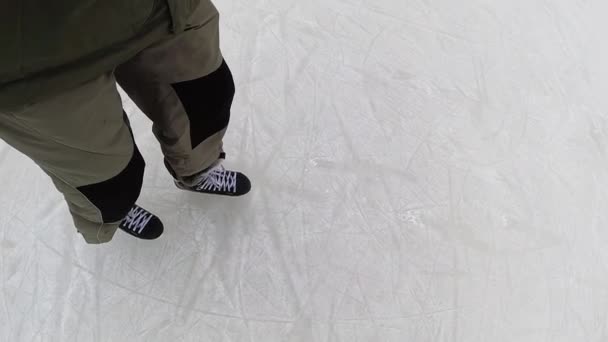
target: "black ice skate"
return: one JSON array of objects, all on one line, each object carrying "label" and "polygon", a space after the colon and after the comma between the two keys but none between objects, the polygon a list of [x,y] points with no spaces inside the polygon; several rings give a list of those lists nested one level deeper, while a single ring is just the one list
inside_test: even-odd
[{"label": "black ice skate", "polygon": [[201,193],[230,196],[241,196],[247,194],[251,188],[250,180],[242,173],[225,169],[219,162],[218,164],[196,176],[193,177],[192,186],[186,184],[182,181],[176,180],[175,183],[178,188],[185,190]]},{"label": "black ice skate", "polygon": [[146,240],[152,240],[156,239],[162,235],[164,228],[162,223],[158,217],[144,209],[136,205],[135,205],[121,222],[119,228],[129,234],[138,238]]}]

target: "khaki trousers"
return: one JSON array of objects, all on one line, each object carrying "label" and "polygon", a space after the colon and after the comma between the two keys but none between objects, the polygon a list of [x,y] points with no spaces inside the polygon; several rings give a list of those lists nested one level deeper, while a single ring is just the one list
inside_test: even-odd
[{"label": "khaki trousers", "polygon": [[64,195],[78,231],[89,244],[110,242],[120,223],[140,195],[145,164],[134,142],[127,118],[123,111],[116,83],[122,87],[138,106],[153,122],[153,131],[161,145],[167,167],[174,178],[184,180],[211,166],[223,154],[222,139],[228,125],[234,90],[232,75],[221,54],[219,46],[218,12],[209,0],[204,0],[192,16],[187,30],[175,35],[170,34],[139,52],[134,58],[91,81],[54,97],[10,111],[0,111],[0,138],[35,161],[51,178],[58,190]]}]

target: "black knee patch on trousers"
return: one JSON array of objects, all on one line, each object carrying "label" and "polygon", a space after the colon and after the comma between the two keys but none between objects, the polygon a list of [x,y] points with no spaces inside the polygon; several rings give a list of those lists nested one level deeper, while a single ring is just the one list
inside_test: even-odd
[{"label": "black knee patch on trousers", "polygon": [[185,110],[190,122],[190,133],[192,149],[208,138],[226,128],[228,125],[230,117],[230,110],[235,92],[235,87],[232,75],[228,66],[224,61],[219,69],[208,75],[198,79],[172,84],[172,86],[180,100]]},{"label": "black knee patch on trousers", "polygon": [[[100,183],[84,186],[77,188],[81,193],[85,195],[90,202],[100,210],[102,217],[103,223],[112,223],[120,221],[126,216],[137,200],[141,191],[145,166],[145,162],[140,152],[134,142],[134,149],[132,157],[125,169],[121,171],[118,175],[106,181]],[[128,120],[125,114],[125,121],[128,126]]]}]

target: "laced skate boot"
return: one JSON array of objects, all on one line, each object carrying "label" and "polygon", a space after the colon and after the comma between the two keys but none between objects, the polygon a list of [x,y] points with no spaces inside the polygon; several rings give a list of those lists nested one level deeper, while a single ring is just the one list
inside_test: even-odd
[{"label": "laced skate boot", "polygon": [[236,197],[247,194],[251,188],[250,180],[243,174],[235,171],[227,170],[218,162],[215,166],[192,177],[192,182],[188,181],[188,184],[182,181],[178,180],[175,181],[176,186],[180,189],[200,193],[220,195]]},{"label": "laced skate boot", "polygon": [[164,228],[162,223],[158,217],[144,209],[136,205],[135,204],[126,217],[119,223],[119,228],[129,234],[138,238],[146,240],[152,240],[156,239],[162,235]]}]

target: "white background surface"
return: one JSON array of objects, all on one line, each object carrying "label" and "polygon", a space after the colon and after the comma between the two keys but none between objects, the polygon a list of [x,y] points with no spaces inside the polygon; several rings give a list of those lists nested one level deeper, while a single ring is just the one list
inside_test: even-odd
[{"label": "white background surface", "polygon": [[248,197],[234,200],[179,192],[166,172],[147,120],[130,102],[126,103],[140,147],[148,163],[141,204],[163,217],[167,234],[155,242],[141,242],[119,232],[111,245],[88,246],[76,235],[65,206],[47,178],[28,159],[0,144],[0,341],[324,341],[585,342],[608,341],[608,94],[607,1],[595,0],[486,0],[264,1],[224,0],[217,3],[223,14],[223,48],[237,80],[238,93],[226,146],[229,156],[227,166],[244,170],[253,178],[254,190]]}]

